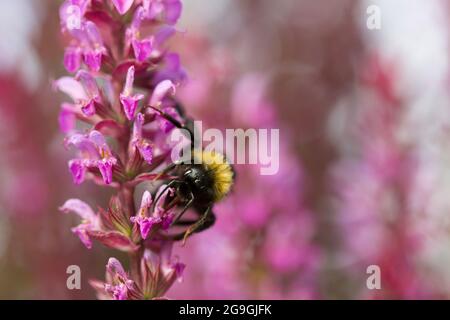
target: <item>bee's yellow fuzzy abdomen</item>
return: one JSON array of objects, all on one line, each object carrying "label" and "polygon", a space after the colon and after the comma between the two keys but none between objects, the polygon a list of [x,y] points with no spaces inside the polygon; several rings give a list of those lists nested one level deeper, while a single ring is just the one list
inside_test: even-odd
[{"label": "bee's yellow fuzzy abdomen", "polygon": [[205,167],[210,174],[213,180],[214,200],[217,202],[221,200],[230,192],[234,182],[234,173],[231,165],[230,165],[222,154],[215,152],[202,151],[201,153],[199,152],[194,153],[194,157],[198,160],[201,156],[201,162]]}]

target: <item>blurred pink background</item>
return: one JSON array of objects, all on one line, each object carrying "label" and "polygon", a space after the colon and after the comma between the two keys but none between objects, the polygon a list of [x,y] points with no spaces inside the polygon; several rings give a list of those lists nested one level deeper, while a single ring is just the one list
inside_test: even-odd
[{"label": "blurred pink background", "polygon": [[[352,1],[242,0],[185,0],[180,32],[170,44],[180,53],[190,80],[180,91],[179,95],[190,115],[213,128],[280,128],[280,172],[273,176],[261,176],[255,166],[237,166],[238,180],[233,194],[216,208],[218,220],[214,227],[192,238],[184,248],[177,246],[176,252],[187,266],[183,282],[175,284],[167,296],[179,299],[375,299],[450,298],[450,159],[449,6],[445,0]],[[58,18],[59,0],[0,0],[0,143],[2,150],[0,157],[0,299],[92,299],[96,297],[87,280],[102,277],[110,251],[97,243],[89,252],[70,231],[74,220],[59,213],[58,208],[68,197],[80,197],[94,203],[105,204],[109,193],[89,183],[74,187],[65,164],[71,155],[64,149],[57,119],[62,96],[51,89],[51,81],[65,74]],[[66,286],[66,267],[75,264],[82,269],[82,289],[70,291]],[[369,30],[366,25],[368,6],[375,4],[381,9],[381,29]],[[369,290],[366,284],[370,264],[381,268],[381,290]]]}]

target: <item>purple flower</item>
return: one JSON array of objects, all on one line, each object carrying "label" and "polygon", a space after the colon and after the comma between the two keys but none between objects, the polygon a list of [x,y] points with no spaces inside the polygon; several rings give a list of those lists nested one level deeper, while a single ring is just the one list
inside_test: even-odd
[{"label": "purple flower", "polygon": [[[149,212],[153,202],[150,192],[145,191],[142,198],[140,207],[137,215],[131,218],[131,222],[139,225],[140,232],[143,239],[147,239],[147,237],[151,229],[154,225],[160,225],[163,230],[167,230],[170,226],[173,220],[173,213],[169,210],[163,208],[167,194],[173,194],[174,190],[170,188],[166,188],[166,184],[160,187],[156,196],[159,199],[155,206],[154,211],[150,213]],[[164,192],[164,194],[160,193]]]},{"label": "purple flower", "polygon": [[94,23],[90,21],[87,21],[84,26],[85,30],[85,34],[88,41],[87,42],[88,44],[84,51],[83,55],[85,64],[93,71],[96,72],[100,70],[102,62],[102,58],[106,51],[105,47],[103,45],[103,41],[101,37],[100,33],[98,29]]},{"label": "purple flower", "polygon": [[104,222],[111,224],[113,220],[118,221],[117,212],[112,211],[106,216],[106,220],[102,220],[102,217],[94,212],[90,206],[84,202],[78,199],[69,199],[59,208],[61,212],[66,213],[72,212],[81,217],[82,221],[77,227],[72,228],[72,232],[76,234],[88,249],[92,249],[92,239],[96,240],[108,247],[119,250],[129,252],[135,251],[137,247],[130,239],[127,235],[115,230],[108,230],[105,226]]},{"label": "purple flower", "polygon": [[122,266],[120,262],[115,258],[109,258],[106,268],[107,276],[106,275],[107,281],[104,285],[104,289],[107,293],[111,295],[113,299],[118,300],[125,300],[129,299],[135,289],[134,281],[129,278]]},{"label": "purple flower", "polygon": [[76,125],[76,115],[74,110],[75,106],[67,103],[63,103],[61,106],[61,109],[58,120],[60,129],[63,133],[68,133],[74,130]]},{"label": "purple flower", "polygon": [[187,75],[184,69],[181,64],[179,55],[171,52],[172,53],[165,53],[163,59],[163,64],[157,72],[154,79],[154,83],[158,83],[164,80],[169,80],[175,83],[183,83],[187,79]]},{"label": "purple flower", "polygon": [[90,117],[94,115],[96,111],[95,105],[101,103],[101,100],[98,87],[96,82],[90,73],[82,70],[77,73],[76,78],[66,77],[61,78],[54,83],[55,88],[65,93],[71,97],[75,104],[79,106],[81,110],[85,117]]},{"label": "purple flower", "polygon": [[142,62],[146,60],[150,57],[153,47],[153,38],[148,38],[143,40],[133,39],[132,41],[132,45],[136,59],[140,62]]},{"label": "purple flower", "polygon": [[111,184],[112,180],[112,168],[117,163],[117,159],[113,155],[104,137],[100,132],[93,130],[87,135],[79,134],[77,133],[70,135],[66,141],[67,146],[74,145],[80,152],[80,158],[69,161],[69,168],[72,174],[74,181],[74,183],[79,184],[83,182],[87,169],[97,167],[103,178],[104,184]]},{"label": "purple flower", "polygon": [[131,222],[138,224],[140,228],[140,232],[143,239],[146,239],[153,225],[160,222],[160,218],[148,217],[148,210],[150,209],[152,202],[151,194],[147,191],[145,191],[142,198],[141,205],[138,212],[138,216],[131,217]]},{"label": "purple flower", "polygon": [[95,79],[90,73],[83,70],[80,70],[77,75],[75,79],[79,79],[83,86],[86,92],[88,97],[88,101],[83,104],[81,109],[84,115],[88,117],[93,116],[96,111],[95,104],[101,102],[99,90]]},{"label": "purple flower", "polygon": [[182,6],[180,0],[145,0],[143,5],[146,13],[146,16],[150,19],[159,19],[164,22],[171,25],[175,24],[178,20],[181,14]]},{"label": "purple flower", "polygon": [[87,0],[66,0],[60,8],[60,15],[62,31],[67,31],[73,38],[70,47],[66,48],[64,63],[66,68],[70,73],[79,70],[81,57],[90,70],[96,72],[100,70],[102,62],[102,58],[107,52],[103,44],[103,40],[97,27],[92,21],[87,20],[84,16],[91,1]]},{"label": "purple flower", "polygon": [[67,47],[64,54],[64,65],[67,71],[71,72],[72,73],[76,72],[80,67],[81,63],[81,49],[78,47]]},{"label": "purple flower", "polygon": [[174,213],[170,210],[165,209],[164,206],[167,196],[173,196],[175,191],[173,188],[167,188],[167,185],[162,184],[155,196],[159,199],[155,205],[155,208],[153,214],[155,218],[159,219],[163,230],[167,230],[170,226],[173,221]]},{"label": "purple flower", "polygon": [[126,116],[129,120],[133,120],[135,116],[135,110],[136,112],[138,102],[144,98],[144,94],[137,94],[133,95],[133,85],[134,81],[135,67],[131,66],[128,70],[124,87],[122,92],[120,95],[120,100],[124,110]]},{"label": "purple flower", "polygon": [[144,122],[144,114],[139,113],[136,117],[133,128],[133,134],[131,142],[133,147],[138,150],[138,151],[141,156],[147,163],[151,164],[153,157],[153,150],[152,146],[143,139],[142,134],[142,129]]},{"label": "purple flower", "polygon": [[160,107],[164,98],[169,95],[175,95],[176,91],[176,88],[172,81],[168,80],[164,80],[159,83],[155,88],[153,92],[152,96],[150,100],[150,105],[154,107]]},{"label": "purple flower", "polygon": [[60,211],[66,213],[73,212],[79,216],[80,216],[82,220],[81,224],[76,227],[72,228],[72,232],[76,234],[80,239],[83,244],[89,249],[93,248],[91,239],[89,235],[89,231],[94,230],[100,230],[100,220],[98,215],[94,213],[92,209],[89,205],[82,201],[77,199],[69,199],[60,207]]}]

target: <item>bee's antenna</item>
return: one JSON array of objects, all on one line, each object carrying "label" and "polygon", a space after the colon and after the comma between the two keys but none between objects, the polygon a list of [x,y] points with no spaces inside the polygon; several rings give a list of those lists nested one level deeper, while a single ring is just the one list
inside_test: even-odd
[{"label": "bee's antenna", "polygon": [[157,112],[160,116],[164,117],[167,121],[171,122],[173,125],[179,129],[183,129],[188,131],[190,135],[191,141],[193,141],[194,137],[195,137],[193,131],[189,128],[186,126],[182,124],[177,120],[175,118],[159,109],[149,105],[148,108],[149,108]]}]

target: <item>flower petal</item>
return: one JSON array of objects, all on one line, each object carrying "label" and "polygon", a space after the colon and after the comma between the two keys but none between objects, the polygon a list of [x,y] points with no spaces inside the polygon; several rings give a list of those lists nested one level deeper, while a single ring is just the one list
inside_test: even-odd
[{"label": "flower petal", "polygon": [[165,0],[165,13],[164,11],[165,21],[169,24],[176,24],[181,15],[182,7],[181,1],[179,0]]},{"label": "flower petal", "polygon": [[81,241],[86,247],[87,249],[91,249],[92,247],[92,241],[89,236],[87,232],[88,228],[88,225],[84,224],[80,224],[80,225],[71,229],[73,233],[77,235]]},{"label": "flower petal", "polygon": [[67,71],[73,73],[77,71],[80,67],[81,63],[81,52],[79,48],[75,47],[69,47],[65,49],[64,58],[64,65]]},{"label": "flower petal", "polygon": [[123,15],[128,12],[129,8],[130,9],[134,2],[134,0],[112,0],[113,3],[118,12],[122,15]]},{"label": "flower petal", "polygon": [[85,178],[86,168],[82,163],[80,160],[76,159],[69,161],[69,162],[68,166],[73,178],[73,182],[78,185],[82,183],[83,182]]},{"label": "flower petal", "polygon": [[121,263],[117,259],[112,257],[112,258],[109,259],[107,265],[106,264],[106,269],[109,274],[114,277],[117,274],[121,277],[125,279],[127,278],[127,275]]},{"label": "flower petal", "polygon": [[132,40],[132,44],[135,57],[139,62],[142,62],[149,58],[151,54],[153,47],[153,40],[154,39],[150,38],[149,39],[137,40]]},{"label": "flower petal", "polygon": [[138,102],[144,98],[143,94],[139,94],[134,96],[126,96],[122,94],[120,96],[120,100],[124,110],[124,112],[128,120],[133,120],[135,116],[135,114],[138,104]]},{"label": "flower petal", "polygon": [[83,87],[80,82],[76,81],[74,78],[70,77],[62,77],[54,82],[53,87],[54,85],[54,88],[66,94],[70,97],[71,97],[73,101],[77,103],[81,100],[85,100],[89,99]]},{"label": "flower petal", "polygon": [[141,94],[132,95],[133,91],[133,87],[135,71],[135,67],[133,65],[128,68],[125,84],[122,92],[120,95],[120,100],[124,110],[125,115],[129,120],[133,120],[135,116],[135,112],[137,108],[138,101],[142,100],[145,96]]},{"label": "flower petal", "polygon": [[84,88],[88,96],[93,99],[98,98],[99,94],[99,91],[97,83],[94,77],[88,72],[84,70],[80,70],[77,74],[75,78],[80,81]]},{"label": "flower petal", "polygon": [[145,161],[149,164],[152,164],[153,158],[153,149],[151,145],[147,143],[138,143],[137,146],[138,149],[140,154]]},{"label": "flower petal", "polygon": [[81,110],[86,117],[90,117],[94,115],[95,115],[96,111],[95,104],[94,100],[91,100],[86,103],[86,104],[82,106]]},{"label": "flower petal", "polygon": [[84,59],[84,63],[88,66],[91,71],[98,72],[101,68],[103,52],[102,50],[87,50],[83,55]]},{"label": "flower petal", "polygon": [[146,209],[150,208],[151,205],[153,201],[152,202],[152,197],[150,192],[147,190],[146,190],[143,195],[142,197],[140,209]]},{"label": "flower petal", "polygon": [[144,240],[147,239],[149,232],[150,232],[153,225],[158,224],[161,220],[158,218],[148,217],[136,216],[130,218],[131,222],[139,225],[141,236]]},{"label": "flower petal", "polygon": [[109,159],[102,159],[97,162],[97,166],[102,176],[103,180],[105,184],[111,184],[112,182],[112,170],[114,163]]},{"label": "flower petal", "polygon": [[61,106],[61,110],[58,119],[59,126],[61,131],[64,133],[68,133],[74,130],[76,125],[76,116],[72,110],[72,107],[67,104],[63,103]]},{"label": "flower petal", "polygon": [[58,209],[64,213],[66,213],[73,212],[80,216],[83,220],[90,221],[94,221],[97,217],[97,216],[89,205],[83,201],[78,199],[69,199]]},{"label": "flower petal", "polygon": [[154,107],[158,107],[160,106],[163,99],[169,94],[174,95],[176,91],[175,85],[169,80],[164,80],[157,85],[154,90],[152,96],[150,100],[150,105]]}]

